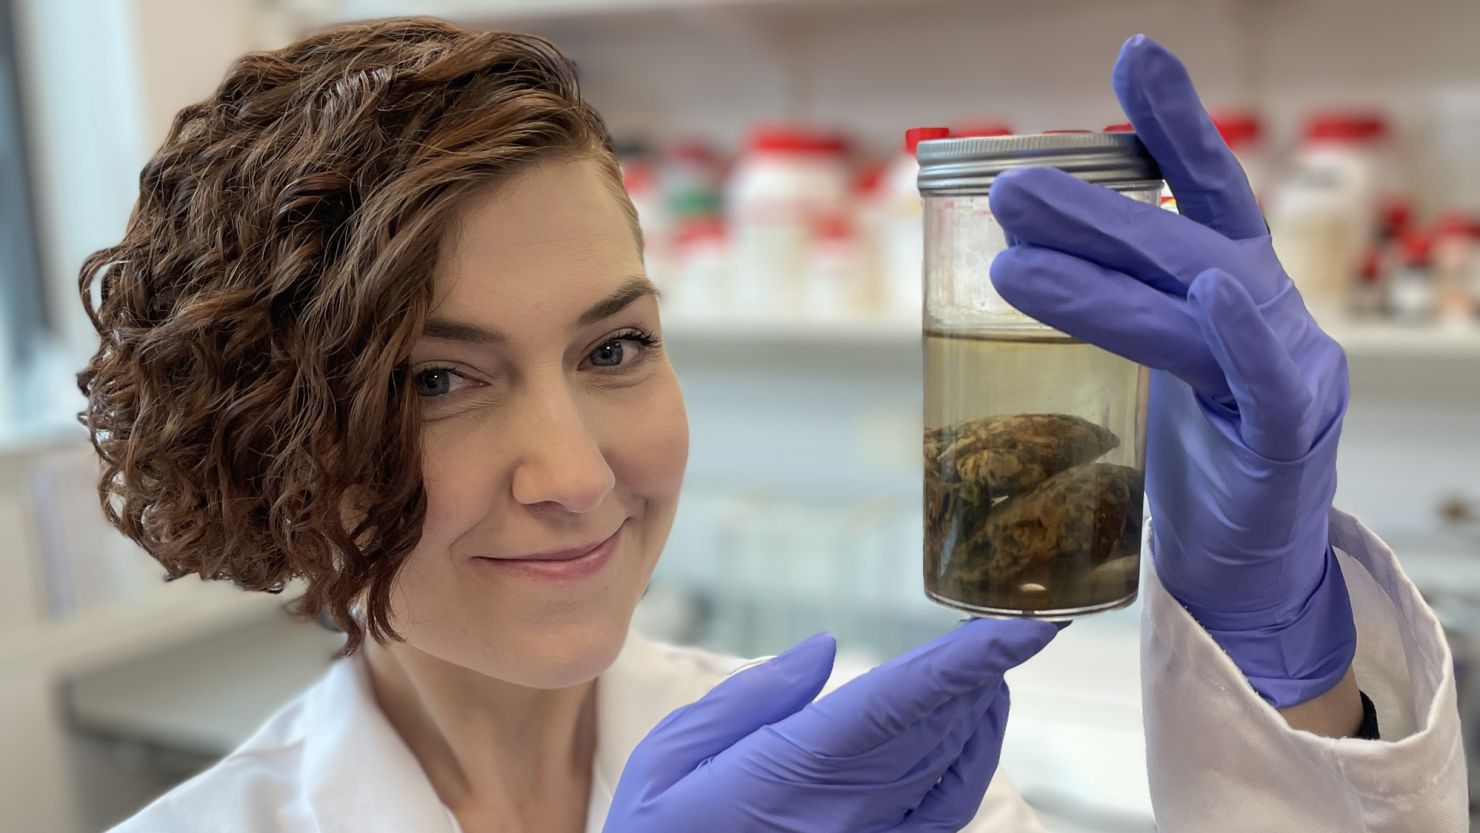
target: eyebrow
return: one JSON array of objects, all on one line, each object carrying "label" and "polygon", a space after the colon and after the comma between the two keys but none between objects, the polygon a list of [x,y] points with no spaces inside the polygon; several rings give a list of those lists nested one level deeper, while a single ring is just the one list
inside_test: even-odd
[{"label": "eyebrow", "polygon": [[[628,279],[617,291],[593,305],[580,315],[576,323],[577,328],[588,326],[618,313],[634,302],[646,296],[660,297],[661,293],[647,277],[636,276]],[[466,342],[481,345],[505,342],[507,338],[503,333],[475,324],[451,319],[434,317],[428,320],[423,331],[423,338]]]}]

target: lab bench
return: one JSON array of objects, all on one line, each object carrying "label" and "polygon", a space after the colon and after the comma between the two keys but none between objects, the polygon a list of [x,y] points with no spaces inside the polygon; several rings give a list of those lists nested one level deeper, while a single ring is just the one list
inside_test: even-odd
[{"label": "lab bench", "polygon": [[89,823],[97,830],[126,818],[154,797],[156,793],[203,770],[245,741],[264,721],[324,673],[332,655],[343,643],[343,636],[312,623],[296,622],[277,609],[267,608],[236,626],[111,665],[101,665],[62,681],[58,694],[79,762],[79,776],[90,781],[77,791],[89,805],[83,809]]}]

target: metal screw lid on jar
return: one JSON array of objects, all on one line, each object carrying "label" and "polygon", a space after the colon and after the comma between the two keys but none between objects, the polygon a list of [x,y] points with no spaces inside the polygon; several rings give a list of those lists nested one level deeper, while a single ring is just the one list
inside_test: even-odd
[{"label": "metal screw lid on jar", "polygon": [[919,164],[918,187],[923,196],[986,194],[996,176],[1010,169],[1031,166],[1045,166],[1060,169],[1079,178],[1119,190],[1160,188],[1160,172],[1154,160],[1134,133],[1059,132],[994,137],[942,138],[919,142],[916,153]]}]

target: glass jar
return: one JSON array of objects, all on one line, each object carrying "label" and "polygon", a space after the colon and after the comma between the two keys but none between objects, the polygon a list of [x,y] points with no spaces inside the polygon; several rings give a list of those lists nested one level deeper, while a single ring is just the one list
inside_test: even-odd
[{"label": "glass jar", "polygon": [[984,138],[936,139],[918,145],[919,185],[924,202],[925,549],[924,578],[927,595],[936,602],[974,614],[1059,619],[1123,607],[1136,598],[1139,576],[1148,373],[1143,367],[1053,329],[1014,309],[997,293],[988,275],[992,258],[1009,244],[989,208],[988,194],[993,178],[1008,168],[1049,165],[1155,206],[1162,186],[1155,163],[1134,134],[1061,133]]}]

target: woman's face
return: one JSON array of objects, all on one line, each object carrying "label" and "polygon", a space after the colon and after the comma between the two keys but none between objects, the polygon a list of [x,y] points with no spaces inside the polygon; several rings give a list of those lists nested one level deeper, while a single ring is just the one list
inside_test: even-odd
[{"label": "woman's face", "polygon": [[[427,329],[411,355],[412,387],[421,402],[427,511],[421,540],[399,575],[392,598],[393,623],[413,648],[496,678],[535,688],[559,688],[590,681],[608,667],[622,645],[632,612],[652,573],[671,527],[687,457],[687,424],[680,389],[665,353],[653,341],[660,333],[657,301],[647,281],[632,227],[605,173],[590,159],[546,162],[488,188],[467,205],[444,242]],[[594,556],[560,560],[608,539]]]}]

